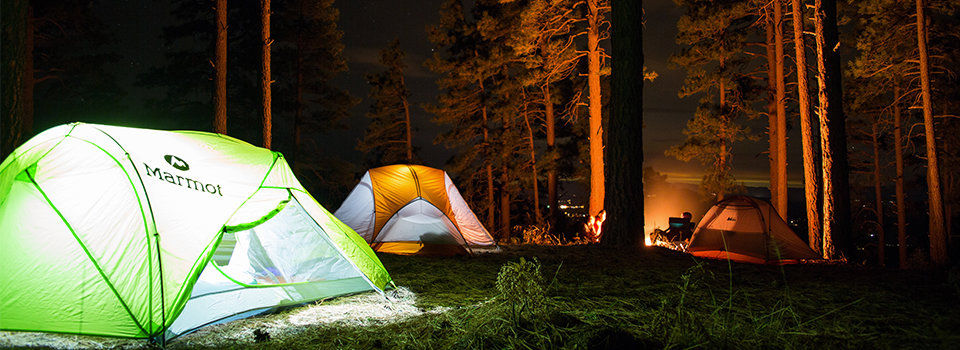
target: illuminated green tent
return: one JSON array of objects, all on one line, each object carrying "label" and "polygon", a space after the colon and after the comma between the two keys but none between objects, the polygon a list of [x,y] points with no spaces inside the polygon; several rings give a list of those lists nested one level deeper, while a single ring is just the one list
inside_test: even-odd
[{"label": "illuminated green tent", "polygon": [[365,241],[321,206],[302,188],[282,155],[223,135],[186,131],[162,131],[77,123],[49,129],[20,146],[0,167],[0,329],[168,339],[210,323],[247,316],[277,306],[295,304],[343,294],[383,289],[391,278]]}]

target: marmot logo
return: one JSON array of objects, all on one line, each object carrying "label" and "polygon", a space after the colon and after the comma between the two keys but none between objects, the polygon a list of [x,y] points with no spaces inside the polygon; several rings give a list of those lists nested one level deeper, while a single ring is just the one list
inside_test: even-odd
[{"label": "marmot logo", "polygon": [[164,158],[168,164],[177,169],[182,171],[186,171],[190,169],[189,165],[182,159],[176,156],[172,155],[165,155]]}]

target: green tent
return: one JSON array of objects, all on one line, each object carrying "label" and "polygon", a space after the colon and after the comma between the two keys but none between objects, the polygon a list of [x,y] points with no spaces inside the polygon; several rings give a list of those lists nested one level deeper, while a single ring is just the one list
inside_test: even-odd
[{"label": "green tent", "polygon": [[49,129],[20,146],[0,166],[0,329],[168,339],[211,323],[247,316],[277,306],[296,304],[343,294],[382,289],[391,282],[388,273],[365,241],[321,206],[302,187],[281,154],[222,135],[188,131],[162,131],[77,123]]}]

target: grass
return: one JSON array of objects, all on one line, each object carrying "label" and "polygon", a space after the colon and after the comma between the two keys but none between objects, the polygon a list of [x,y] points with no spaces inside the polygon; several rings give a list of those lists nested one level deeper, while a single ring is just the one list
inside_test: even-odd
[{"label": "grass", "polygon": [[[347,297],[209,328],[170,343],[170,348],[290,348],[294,349],[359,348],[419,349],[512,349],[732,348],[960,348],[960,291],[956,290],[952,271],[900,271],[852,266],[808,265],[758,266],[697,259],[661,248],[640,252],[616,252],[593,246],[544,247],[518,246],[505,248],[503,253],[470,257],[379,256],[400,288],[391,302],[373,294]],[[292,327],[289,321],[324,309],[354,305],[365,310],[403,309],[401,317],[366,316],[359,312],[336,321],[308,322]],[[524,292],[542,290],[546,297],[535,302],[524,299]],[[540,264],[538,269],[517,263],[522,259]],[[262,342],[254,342],[253,332],[259,329]],[[225,337],[222,326],[232,330],[233,336]],[[511,266],[501,275],[498,289],[498,276],[505,265]],[[262,333],[273,335],[267,341]]]},{"label": "grass", "polygon": [[[450,308],[443,312],[428,313],[374,326],[349,326],[337,323],[317,326],[293,336],[252,345],[265,348],[395,348],[399,349],[524,348],[675,348],[960,348],[960,299],[942,272],[905,272],[848,266],[802,265],[781,267],[731,264],[721,261],[698,261],[689,256],[660,249],[640,253],[617,252],[591,246],[555,247],[522,246],[505,249],[503,254],[468,257],[441,258],[380,255],[397,284],[417,294],[416,304],[420,309]],[[508,298],[498,298],[497,279],[501,267],[522,257],[539,261],[548,301],[515,320]]]}]

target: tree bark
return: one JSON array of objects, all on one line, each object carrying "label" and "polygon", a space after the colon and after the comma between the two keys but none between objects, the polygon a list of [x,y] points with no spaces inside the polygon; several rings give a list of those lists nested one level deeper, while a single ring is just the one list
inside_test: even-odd
[{"label": "tree bark", "polygon": [[902,116],[899,102],[900,92],[899,85],[895,83],[893,90],[894,94],[893,115],[894,113],[894,138],[896,170],[896,196],[897,216],[898,238],[898,251],[899,265],[900,269],[907,269],[907,263],[906,230],[905,232],[906,219],[905,214],[904,171],[902,121]]},{"label": "tree bark", "polygon": [[[727,169],[729,162],[729,152],[727,142],[725,138],[720,141],[719,152],[716,165],[718,172],[718,174],[724,176],[724,180],[726,179]],[[718,82],[719,94],[720,118],[725,124],[728,122],[727,113],[725,84],[722,79]],[[716,200],[721,201],[726,197],[726,184],[722,184],[718,191]],[[722,59],[720,63],[721,70],[725,66],[725,62]]]},{"label": "tree bark", "polygon": [[778,135],[778,117],[776,105],[778,101],[776,88],[777,84],[775,39],[776,23],[770,6],[765,6],[763,9],[765,19],[766,49],[768,89],[770,100],[768,104],[768,149],[769,171],[769,190],[771,198],[771,204],[779,211],[779,187],[778,182],[780,177],[778,164],[780,154],[777,145]]},{"label": "tree bark", "polygon": [[605,202],[607,217],[603,225],[601,244],[613,247],[634,247],[643,241],[644,229],[643,152],[643,68],[644,64],[643,45],[643,9],[641,0],[634,1],[612,1],[611,41],[612,57],[611,94],[612,112],[609,121],[608,148],[606,153],[607,181],[608,190]]},{"label": "tree bark", "polygon": [[216,33],[215,66],[214,123],[214,133],[226,134],[227,130],[226,109],[226,86],[227,64],[227,0],[216,0],[215,11],[216,9]]},{"label": "tree bark", "polygon": [[849,188],[845,126],[845,119],[842,108],[842,92],[836,6],[836,0],[815,0],[815,26],[818,70],[819,106],[823,183],[823,257],[833,259],[842,257],[842,252],[848,252],[849,212]]},{"label": "tree bark", "polygon": [[300,164],[302,156],[302,152],[301,148],[302,142],[302,137],[304,102],[303,97],[304,92],[303,83],[303,54],[304,56],[303,46],[305,43],[303,39],[304,13],[304,0],[298,0],[298,11],[296,41],[296,64],[295,110],[293,130],[294,139],[293,142],[293,164],[290,164],[295,171]]},{"label": "tree bark", "polygon": [[511,202],[508,183],[509,180],[506,168],[501,168],[501,204],[500,202],[501,209],[501,241],[509,241],[511,234],[511,212],[510,208]]},{"label": "tree bark", "polygon": [[786,127],[786,113],[785,102],[786,104],[784,73],[784,59],[783,20],[781,0],[772,1],[775,29],[775,73],[776,77],[775,92],[775,104],[777,119],[776,127],[777,169],[777,210],[781,217],[786,220],[788,216],[788,188],[787,184],[788,178],[787,174]]},{"label": "tree bark", "polygon": [[[487,181],[487,210],[486,227],[490,228],[494,227],[495,214],[493,173],[491,161],[488,149],[489,147],[489,129],[487,108],[483,101],[481,101],[481,112],[483,127],[483,142],[484,148],[483,160],[486,165],[485,169]],[[480,95],[482,96],[485,92],[482,77],[478,81],[478,85],[480,89]]]},{"label": "tree bark", "polygon": [[2,90],[0,97],[2,101],[2,114],[0,114],[0,137],[0,162],[8,156],[22,141],[22,124],[24,116],[25,105],[30,102],[25,95],[27,68],[29,53],[28,35],[29,29],[29,2],[24,0],[8,0],[2,2],[0,13],[2,17],[2,46],[0,58],[2,65]]},{"label": "tree bark", "polygon": [[23,110],[20,134],[21,137],[17,145],[21,144],[29,139],[33,134],[33,129],[35,113],[34,95],[35,91],[35,64],[34,66],[35,36],[36,32],[35,19],[33,6],[29,5],[28,9],[27,24],[25,62],[24,60],[25,70],[23,78],[24,83],[23,92]]},{"label": "tree bark", "polygon": [[[549,83],[544,85],[542,93],[544,97],[545,113],[546,136],[547,150],[551,160],[556,160],[555,151],[555,118],[551,92]],[[554,163],[549,166],[547,173],[548,199],[548,221],[551,229],[555,229],[558,215],[557,208],[558,203],[557,194],[557,173],[556,164]]]},{"label": "tree bark", "polygon": [[529,115],[526,103],[526,97],[524,97],[524,101],[522,114],[528,135],[528,142],[532,172],[531,176],[533,196],[535,220],[538,226],[543,224],[543,218],[540,210],[539,193],[538,176],[536,160],[536,153],[534,141],[534,135],[531,124],[529,120]]},{"label": "tree bark", "polygon": [[270,33],[270,28],[271,0],[261,0],[261,7],[262,11],[261,16],[262,26],[261,30],[262,58],[262,77],[261,81],[263,105],[262,121],[263,145],[264,148],[271,149],[272,141],[272,98],[271,85],[272,81],[271,74],[271,51],[272,41]]},{"label": "tree bark", "polygon": [[400,78],[400,88],[402,92],[401,97],[402,104],[404,111],[405,135],[406,135],[405,139],[406,153],[407,163],[412,163],[413,161],[412,132],[411,121],[405,86],[405,80],[402,75]]},{"label": "tree bark", "polygon": [[873,173],[874,181],[875,207],[878,229],[878,262],[880,266],[885,266],[885,243],[884,220],[880,176],[879,139],[878,141],[879,127],[878,128],[879,119],[877,122],[873,123],[871,137],[872,137],[873,159],[874,166]]},{"label": "tree bark", "polygon": [[930,256],[932,261],[935,265],[942,266],[948,262],[943,212],[943,206],[936,145],[930,86],[929,68],[927,46],[926,27],[923,0],[916,0],[916,9],[917,13],[916,20],[920,67],[922,106],[924,117],[924,128],[926,147],[928,200],[929,210],[929,226]]},{"label": "tree bark", "polygon": [[794,39],[796,67],[798,86],[799,113],[802,143],[804,178],[804,188],[808,238],[808,243],[815,252],[821,252],[821,227],[818,198],[818,187],[815,150],[809,103],[806,56],[804,38],[803,10],[805,5],[801,0],[792,0],[793,31]]},{"label": "tree bark", "polygon": [[[587,49],[588,67],[589,113],[589,132],[590,176],[589,213],[593,217],[603,209],[604,201],[604,151],[602,123],[602,105],[600,79],[600,59],[599,35],[600,29],[601,17],[598,0],[587,0],[588,13],[587,17],[588,27]],[[642,73],[638,76],[642,81]]]}]

